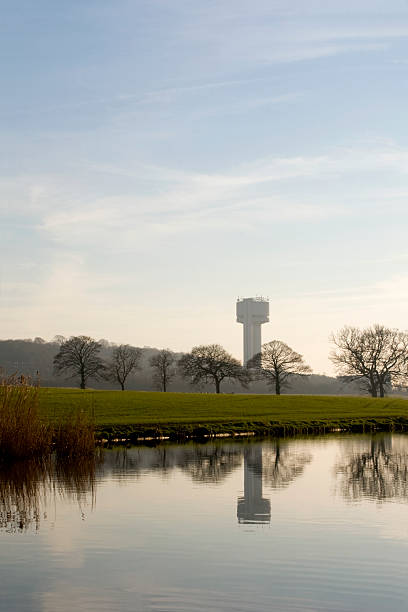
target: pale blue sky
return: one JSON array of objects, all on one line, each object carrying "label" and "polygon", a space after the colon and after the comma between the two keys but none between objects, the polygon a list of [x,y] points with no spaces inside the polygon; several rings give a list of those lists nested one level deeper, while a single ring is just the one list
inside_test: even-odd
[{"label": "pale blue sky", "polygon": [[408,81],[408,0],[366,0],[217,0],[70,0],[66,2],[3,0],[0,45],[2,64],[0,189],[1,193],[1,338],[86,334],[114,341],[184,350],[201,343],[219,342],[239,358],[242,354],[241,326],[234,322],[236,296],[270,295],[271,322],[264,327],[263,340],[282,339],[301,352],[316,371],[330,372],[328,335],[345,324],[368,325],[376,322],[407,329],[408,253],[406,238],[408,183],[408,132],[406,116]]}]

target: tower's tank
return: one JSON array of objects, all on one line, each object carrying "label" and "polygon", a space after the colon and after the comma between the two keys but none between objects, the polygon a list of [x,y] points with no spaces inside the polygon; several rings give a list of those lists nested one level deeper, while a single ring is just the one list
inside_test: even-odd
[{"label": "tower's tank", "polygon": [[243,323],[243,358],[244,366],[255,355],[261,351],[261,325],[269,321],[269,300],[262,297],[256,297],[254,298],[238,298],[236,306],[237,322]]}]

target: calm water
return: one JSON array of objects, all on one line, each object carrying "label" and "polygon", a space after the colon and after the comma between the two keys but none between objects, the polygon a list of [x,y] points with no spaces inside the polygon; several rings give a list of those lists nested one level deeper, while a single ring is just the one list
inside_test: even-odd
[{"label": "calm water", "polygon": [[408,610],[408,438],[399,434],[372,437],[356,436],[274,441],[168,446],[105,451],[99,462],[71,466],[20,464],[0,473],[0,612],[44,611],[48,612],[83,611],[203,611],[391,611]]}]

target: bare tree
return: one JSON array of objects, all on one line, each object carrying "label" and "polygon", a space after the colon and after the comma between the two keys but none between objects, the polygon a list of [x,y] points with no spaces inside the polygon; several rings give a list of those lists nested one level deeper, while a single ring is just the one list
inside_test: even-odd
[{"label": "bare tree", "polygon": [[387,388],[393,384],[402,384],[407,377],[408,355],[408,334],[377,324],[371,327],[361,330],[357,328],[347,326],[331,336],[331,341],[338,348],[330,354],[330,358],[336,367],[340,379],[346,382],[350,381],[361,381],[365,389],[374,397],[384,397]]},{"label": "bare tree", "polygon": [[103,377],[106,367],[99,355],[101,348],[100,344],[88,336],[74,336],[61,343],[60,349],[54,359],[54,371],[58,374],[66,372],[70,378],[79,378],[80,388],[85,389],[89,378],[99,379]]},{"label": "bare tree", "polygon": [[247,364],[248,369],[252,371],[257,379],[265,379],[268,385],[273,386],[277,395],[280,395],[283,388],[290,386],[290,379],[296,376],[309,376],[312,372],[311,368],[305,363],[302,356],[280,340],[274,340],[261,346],[261,352],[254,356]]},{"label": "bare tree", "polygon": [[175,365],[176,359],[174,353],[168,349],[162,349],[157,354],[150,358],[149,362],[154,371],[153,378],[156,387],[161,391],[166,392],[170,383],[176,375],[176,370]]},{"label": "bare tree", "polygon": [[134,371],[141,369],[140,362],[142,353],[141,349],[132,347],[128,345],[121,345],[113,349],[112,358],[111,362],[107,365],[107,373],[106,378],[120,384],[122,391],[125,391],[125,384],[128,377]]},{"label": "bare tree", "polygon": [[180,370],[183,376],[190,379],[193,385],[209,382],[215,384],[216,393],[220,393],[220,386],[223,380],[227,379],[239,381],[243,387],[247,387],[250,380],[249,372],[241,366],[240,362],[229,354],[224,348],[217,344],[195,346],[190,353],[184,355],[178,362]]}]

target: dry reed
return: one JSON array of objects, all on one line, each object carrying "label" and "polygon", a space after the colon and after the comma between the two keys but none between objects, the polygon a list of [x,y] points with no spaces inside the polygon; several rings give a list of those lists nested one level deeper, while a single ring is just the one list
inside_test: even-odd
[{"label": "dry reed", "polygon": [[9,378],[0,382],[0,459],[5,460],[28,458],[48,453],[51,447],[52,439],[52,428],[41,420],[39,413],[39,391],[38,386],[32,385],[28,379],[21,376]]},{"label": "dry reed", "polygon": [[56,426],[54,438],[55,444],[55,449],[58,457],[63,458],[70,459],[89,456],[93,454],[95,449],[95,436],[93,420],[88,413],[81,410],[73,412]]},{"label": "dry reed", "polygon": [[13,376],[0,381],[0,461],[11,461],[17,459],[26,459],[36,457],[44,457],[55,449],[58,457],[67,459],[91,456],[94,452],[95,446],[94,426],[91,417],[84,411],[75,411],[54,425],[46,422],[41,418],[39,411],[39,387],[23,376]]}]

